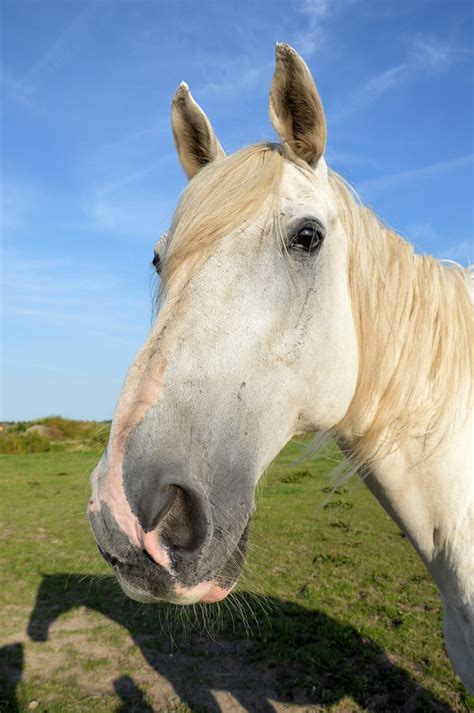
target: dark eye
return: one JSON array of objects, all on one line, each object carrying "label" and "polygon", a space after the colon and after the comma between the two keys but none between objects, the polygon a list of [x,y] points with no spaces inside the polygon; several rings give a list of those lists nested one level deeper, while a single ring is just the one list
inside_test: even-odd
[{"label": "dark eye", "polygon": [[292,249],[298,250],[309,254],[314,253],[320,246],[324,239],[325,232],[323,226],[319,222],[314,221],[310,222],[306,222],[301,225],[291,239],[289,246]]},{"label": "dark eye", "polygon": [[155,251],[154,255],[154,259],[153,257],[152,263],[158,275],[160,273],[161,265],[161,261],[159,255]]}]

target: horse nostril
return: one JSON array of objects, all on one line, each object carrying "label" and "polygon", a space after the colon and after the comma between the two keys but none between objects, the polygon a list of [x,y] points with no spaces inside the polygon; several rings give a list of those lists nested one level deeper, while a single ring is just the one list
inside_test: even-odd
[{"label": "horse nostril", "polygon": [[[164,544],[167,552],[184,557],[193,556],[200,551],[209,538],[212,530],[210,513],[206,498],[202,494],[187,485],[168,484],[154,489],[151,493],[142,492],[137,509],[137,515],[146,537],[157,530],[156,537],[157,541]],[[161,559],[163,553],[150,550],[149,546],[145,545],[144,550],[154,561],[162,564]]]},{"label": "horse nostril", "polygon": [[174,500],[162,522],[160,529],[160,534],[164,542],[177,554],[188,557],[193,556],[200,551],[211,536],[212,527],[209,509],[203,496],[187,488],[176,486],[176,491]]},{"label": "horse nostril", "polygon": [[158,525],[162,522],[174,504],[179,488],[174,485],[167,485],[157,488],[155,487],[152,492],[143,492],[139,504],[138,502],[137,513],[138,519],[145,532],[150,532],[156,529]]}]

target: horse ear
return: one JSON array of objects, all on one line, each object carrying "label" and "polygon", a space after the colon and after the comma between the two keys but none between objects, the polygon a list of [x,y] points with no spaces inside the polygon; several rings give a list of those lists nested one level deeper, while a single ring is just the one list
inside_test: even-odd
[{"label": "horse ear", "polygon": [[308,67],[295,50],[283,43],[278,43],[276,47],[276,64],[270,92],[269,105],[269,113],[272,124],[281,141],[290,152],[314,167],[323,153],[326,142],[326,120],[321,100]]},{"label": "horse ear", "polygon": [[217,159],[225,157],[225,153],[220,144],[206,115],[194,100],[186,83],[182,81],[175,94],[172,104],[172,130],[179,158],[186,175],[190,179],[205,165]]}]

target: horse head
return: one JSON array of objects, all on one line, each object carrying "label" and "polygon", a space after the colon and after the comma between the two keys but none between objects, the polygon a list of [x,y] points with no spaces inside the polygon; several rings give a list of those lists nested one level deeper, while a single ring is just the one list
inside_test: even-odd
[{"label": "horse head", "polygon": [[243,562],[256,485],[264,470],[293,435],[331,428],[344,417],[355,391],[358,371],[357,345],[348,282],[347,243],[324,158],[326,123],[322,104],[308,68],[296,52],[286,45],[278,45],[269,105],[270,119],[282,143],[260,143],[226,157],[209,121],[184,84],[179,86],[172,104],[172,127],[180,161],[190,181],[178,204],[170,230],[156,246],[154,263],[160,272],[160,306],[151,332],[130,368],[118,400],[107,450],[93,473],[89,518],[99,548],[114,570],[126,594],[140,601],[211,602],[224,598],[238,579]]}]

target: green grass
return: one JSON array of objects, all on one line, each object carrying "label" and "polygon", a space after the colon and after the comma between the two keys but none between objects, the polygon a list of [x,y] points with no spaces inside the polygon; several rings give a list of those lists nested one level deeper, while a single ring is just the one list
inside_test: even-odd
[{"label": "green grass", "polygon": [[296,706],[296,710],[357,711],[463,711],[473,707],[443,650],[439,596],[428,575],[405,538],[357,479],[331,493],[328,475],[334,464],[328,457],[294,465],[303,447],[292,441],[272,465],[258,490],[258,507],[252,528],[247,565],[234,598],[220,607],[203,606],[190,613],[168,605],[144,606],[126,599],[96,549],[85,518],[89,474],[101,452],[95,449],[69,450],[58,447],[44,453],[0,456],[1,502],[0,608],[3,613],[0,710],[28,711],[33,700],[37,711],[166,711],[179,713],[214,710],[216,697],[224,711],[236,699],[247,710],[271,710],[269,701]]}]

